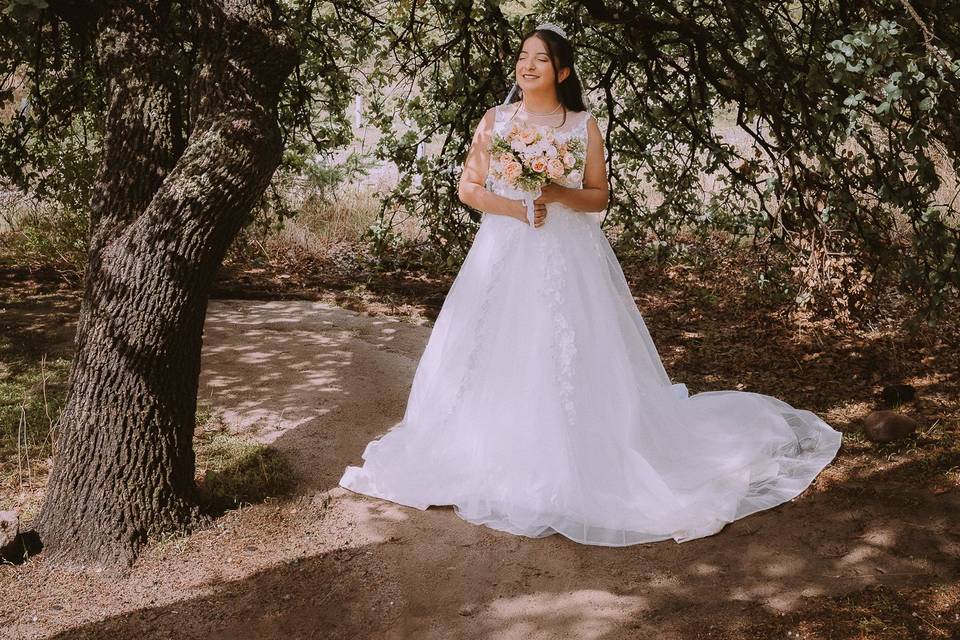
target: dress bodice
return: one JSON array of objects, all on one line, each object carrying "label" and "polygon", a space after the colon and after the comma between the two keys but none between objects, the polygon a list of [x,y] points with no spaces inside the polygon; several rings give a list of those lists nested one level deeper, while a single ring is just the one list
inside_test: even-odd
[{"label": "dress bodice", "polygon": [[[500,135],[505,135],[513,124],[518,124],[541,131],[552,130],[554,136],[557,140],[562,141],[575,137],[579,137],[583,143],[584,154],[587,147],[587,122],[594,117],[589,111],[577,112],[568,112],[566,122],[561,126],[553,126],[538,124],[528,120],[524,119],[522,110],[518,112],[518,104],[499,105],[495,107],[495,120],[493,132]],[[516,199],[522,198],[523,194],[494,175],[497,171],[490,171],[498,167],[499,161],[491,156],[486,183],[487,189],[499,195]],[[574,188],[582,188],[582,174],[578,180],[570,180],[559,182],[564,186]]]}]

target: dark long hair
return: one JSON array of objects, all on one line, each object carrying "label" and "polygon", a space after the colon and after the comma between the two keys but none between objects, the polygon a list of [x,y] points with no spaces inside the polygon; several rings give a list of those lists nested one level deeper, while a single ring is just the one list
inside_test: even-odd
[{"label": "dark long hair", "polygon": [[[575,111],[579,112],[588,110],[583,100],[581,81],[576,73],[574,65],[574,52],[572,44],[565,38],[554,31],[546,29],[534,29],[521,39],[521,43],[514,58],[515,67],[522,49],[522,43],[532,36],[536,36],[544,42],[556,77],[559,70],[566,67],[571,71],[565,79],[557,84],[558,98],[564,108],[564,123],[566,118],[566,111]],[[518,86],[511,103],[522,100],[522,89]]]}]

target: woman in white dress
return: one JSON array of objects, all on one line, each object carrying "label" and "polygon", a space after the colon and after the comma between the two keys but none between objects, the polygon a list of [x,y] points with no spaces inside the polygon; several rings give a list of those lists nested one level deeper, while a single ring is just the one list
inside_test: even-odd
[{"label": "woman in white dress", "polygon": [[[362,451],[363,466],[347,466],[339,484],[349,490],[423,510],[432,505],[452,505],[461,519],[531,538],[558,533],[584,544],[622,546],[673,538],[680,542],[714,534],[731,521],[787,501],[800,494],[837,454],[842,435],[810,412],[756,392],[710,391],[689,396],[684,385],[671,383],[595,212],[606,208],[607,187],[602,136],[594,117],[585,108],[569,42],[558,26],[542,25],[524,39],[515,64],[519,100],[489,109],[480,121],[466,160],[460,184],[460,200],[484,214],[475,239],[439,313],[415,374],[403,419]],[[530,212],[522,196],[501,178],[487,149],[493,136],[516,123],[550,132],[559,141],[579,136],[586,150],[583,172],[543,188]]]}]

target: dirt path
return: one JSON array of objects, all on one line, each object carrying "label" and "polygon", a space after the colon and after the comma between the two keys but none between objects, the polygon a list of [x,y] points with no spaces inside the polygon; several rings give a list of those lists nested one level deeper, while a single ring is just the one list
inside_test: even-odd
[{"label": "dirt path", "polygon": [[[364,445],[402,418],[409,386],[430,328],[391,318],[366,316],[315,301],[211,301],[205,332],[200,398],[211,403],[232,429],[253,435],[281,451],[299,476],[297,496],[227,513],[211,528],[152,547],[125,576],[77,573],[68,577],[43,565],[42,556],[19,567],[0,567],[0,636],[7,638],[417,638],[549,639],[560,638],[782,638],[802,626],[804,611],[826,612],[837,597],[883,586],[883,595],[907,587],[933,598],[960,579],[960,492],[909,484],[900,473],[860,472],[841,456],[800,499],[734,523],[715,536],[682,544],[667,542],[616,549],[580,545],[559,536],[542,539],[520,538],[461,521],[448,506],[421,511],[354,494],[336,485],[345,465],[359,463]],[[911,637],[949,638],[960,620],[913,620]]]}]

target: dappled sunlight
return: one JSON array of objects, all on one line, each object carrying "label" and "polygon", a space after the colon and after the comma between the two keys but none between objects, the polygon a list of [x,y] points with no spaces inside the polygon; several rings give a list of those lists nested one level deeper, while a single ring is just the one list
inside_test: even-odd
[{"label": "dappled sunlight", "polygon": [[306,492],[333,487],[348,463],[359,463],[363,446],[401,418],[416,364],[430,331],[390,317],[372,318],[363,314],[316,301],[276,301],[214,300],[209,303],[204,333],[199,396],[230,430],[247,434],[275,447],[286,456],[299,477],[299,490]]},{"label": "dappled sunlight", "polygon": [[[410,384],[431,328],[303,301],[269,303],[214,300],[206,324],[199,398],[233,430],[249,432],[281,453],[297,475],[297,496],[228,512],[211,528],[150,549],[130,579],[97,587],[104,614],[87,615],[90,631],[108,637],[140,636],[142,629],[173,627],[185,614],[202,618],[207,639],[308,634],[323,625],[331,638],[377,637],[458,638],[684,638],[690,617],[724,620],[768,610],[774,616],[798,610],[807,598],[840,596],[868,587],[951,584],[957,580],[958,539],[952,535],[958,492],[930,493],[917,511],[918,489],[901,480],[925,463],[892,449],[875,463],[853,465],[842,457],[796,500],[734,522],[715,535],[681,544],[670,541],[619,548],[583,546],[557,535],[535,540],[463,522],[450,506],[433,506],[423,511],[348,491],[337,484],[346,466],[360,463],[365,445],[402,419]],[[164,599],[146,602],[137,595],[140,583],[160,577]],[[83,609],[77,595],[48,587],[48,597],[68,610]],[[229,622],[238,610],[246,611],[242,627]]]},{"label": "dappled sunlight", "polygon": [[635,596],[618,596],[602,590],[577,590],[564,593],[543,591],[511,598],[500,598],[489,605],[489,622],[482,627],[482,638],[497,639],[550,639],[565,637],[586,640],[603,637],[607,633],[631,619],[635,615],[646,608],[645,598]]},{"label": "dappled sunlight", "polygon": [[759,571],[765,575],[772,577],[786,577],[792,575],[803,568],[805,564],[800,558],[781,558],[757,567]]},{"label": "dappled sunlight", "polygon": [[864,416],[870,413],[874,407],[873,403],[857,398],[858,399],[838,400],[827,410],[822,413],[823,419],[829,423],[834,424],[847,420],[850,415],[859,415]]},{"label": "dappled sunlight", "polygon": [[207,400],[230,429],[254,433],[263,442],[273,442],[281,433],[301,426],[335,409],[335,399],[350,393],[340,385],[341,370],[353,364],[353,352],[343,348],[352,338],[351,332],[330,321],[327,316],[348,312],[330,309],[317,303],[292,302],[240,303],[228,301],[211,301],[205,325],[199,396]]},{"label": "dappled sunlight", "polygon": [[896,531],[888,527],[868,527],[866,531],[862,534],[861,539],[871,545],[887,548],[892,548],[896,546],[898,535]]},{"label": "dappled sunlight", "polygon": [[698,575],[705,576],[712,576],[720,573],[723,571],[717,566],[712,564],[702,563],[697,563],[692,567],[692,572]]},{"label": "dappled sunlight", "polygon": [[348,517],[352,527],[356,528],[358,533],[365,542],[385,541],[396,530],[391,530],[392,525],[409,521],[411,514],[410,509],[391,502],[380,500],[373,501],[363,496],[359,496],[343,488],[338,487],[331,490],[331,494],[334,498],[334,503],[332,507]]},{"label": "dappled sunlight", "polygon": [[[319,388],[310,388],[301,374],[287,389],[294,397],[290,408],[310,406],[304,399],[323,397],[322,390],[334,389],[325,405],[313,408],[312,421],[279,433],[274,445],[292,456],[310,458],[304,470],[315,488],[331,495],[330,518],[349,532],[342,549],[371,545],[389,566],[401,590],[407,594],[405,634],[430,639],[430,621],[444,615],[450,628],[469,630],[469,637],[609,637],[613,628],[654,629],[678,611],[695,606],[702,613],[758,604],[773,611],[793,611],[804,598],[842,593],[868,585],[897,584],[904,574],[926,575],[928,580],[942,579],[908,555],[921,556],[920,550],[908,551],[918,531],[923,531],[944,513],[927,512],[925,521],[909,520],[896,510],[880,520],[884,505],[865,499],[851,499],[856,491],[839,478],[818,480],[826,489],[811,489],[795,501],[734,522],[716,535],[679,545],[670,541],[621,549],[581,546],[558,535],[542,539],[525,539],[460,520],[451,506],[433,506],[423,511],[347,491],[336,484],[346,465],[360,464],[363,448],[402,418],[410,382],[430,329],[383,319],[312,308],[293,312],[319,327],[324,339],[305,344],[294,361],[311,366]],[[923,549],[944,560],[956,551],[946,539]],[[300,338],[291,328],[273,348],[280,353]],[[225,323],[219,339],[242,343],[229,335]],[[234,364],[225,359],[220,366],[226,376]],[[264,368],[264,374],[275,372],[276,364]],[[868,469],[859,480],[868,482]]]},{"label": "dappled sunlight", "polygon": [[731,600],[748,601],[764,601],[781,592],[774,583],[764,583],[762,584],[755,584],[748,587],[736,587],[732,589],[729,595]]}]

